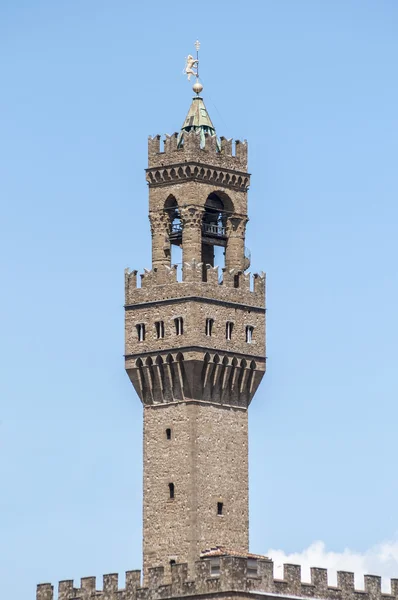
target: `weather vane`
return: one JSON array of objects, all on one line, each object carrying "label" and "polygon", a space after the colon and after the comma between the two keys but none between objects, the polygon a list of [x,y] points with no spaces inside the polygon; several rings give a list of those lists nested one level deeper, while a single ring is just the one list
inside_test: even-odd
[{"label": "weather vane", "polygon": [[196,77],[196,81],[193,86],[193,90],[198,96],[203,89],[202,85],[199,81],[199,55],[200,43],[197,39],[195,43],[196,53],[196,60],[190,53],[186,58],[186,62],[185,67],[183,72],[187,77],[189,82],[192,75]]}]

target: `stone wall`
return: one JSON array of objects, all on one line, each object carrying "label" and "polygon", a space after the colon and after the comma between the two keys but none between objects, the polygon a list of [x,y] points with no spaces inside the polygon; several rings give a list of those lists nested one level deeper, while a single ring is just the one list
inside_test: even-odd
[{"label": "stone wall", "polygon": [[[253,561],[244,558],[227,556],[219,559],[203,559],[196,562],[194,578],[188,579],[188,568],[186,564],[176,564],[171,569],[171,583],[165,580],[163,568],[150,569],[148,573],[148,584],[146,588],[140,587],[140,571],[131,571],[126,573],[126,585],[123,589],[118,589],[118,576],[114,574],[104,576],[103,589],[97,591],[95,577],[83,578],[79,587],[75,589],[73,581],[64,581],[59,583],[58,600],[146,600],[162,600],[168,598],[199,597],[205,594],[207,599],[218,598],[228,599],[233,597],[237,600],[250,597],[260,599],[267,595],[271,598],[316,598],[324,600],[396,600],[398,596],[398,579],[391,579],[391,593],[381,593],[381,578],[373,575],[365,575],[363,589],[355,589],[353,573],[341,571],[337,573],[337,586],[329,586],[327,569],[311,568],[311,582],[302,582],[300,565],[284,565],[283,579],[274,579],[273,561],[265,559],[256,561],[256,569],[253,569]],[[51,584],[42,584],[37,587],[37,600],[53,600],[53,588]]]},{"label": "stone wall", "polygon": [[[143,516],[144,572],[145,580],[150,566],[163,565],[168,575],[170,561],[187,562],[192,566],[203,548],[220,545],[248,551],[248,431],[247,410],[225,406],[221,408],[212,404],[189,402],[174,405],[146,406],[144,412],[144,506]],[[174,484],[174,498],[170,500],[169,483]],[[223,504],[222,515],[218,515],[218,502]],[[166,433],[167,428],[171,430],[169,440]]]}]

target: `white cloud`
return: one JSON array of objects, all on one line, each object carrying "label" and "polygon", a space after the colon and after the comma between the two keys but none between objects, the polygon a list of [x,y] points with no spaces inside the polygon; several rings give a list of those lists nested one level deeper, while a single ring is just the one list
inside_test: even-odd
[{"label": "white cloud", "polygon": [[382,590],[390,593],[390,578],[398,578],[398,540],[382,542],[362,553],[351,550],[347,548],[340,552],[333,552],[326,549],[324,542],[320,541],[313,542],[309,547],[300,552],[287,554],[280,550],[270,549],[266,555],[274,561],[274,578],[282,578],[283,574],[282,564],[286,563],[299,564],[302,568],[302,581],[310,581],[310,567],[322,567],[328,569],[329,585],[336,585],[338,570],[355,572],[355,585],[359,590],[364,588],[363,574],[381,575],[382,579]]}]

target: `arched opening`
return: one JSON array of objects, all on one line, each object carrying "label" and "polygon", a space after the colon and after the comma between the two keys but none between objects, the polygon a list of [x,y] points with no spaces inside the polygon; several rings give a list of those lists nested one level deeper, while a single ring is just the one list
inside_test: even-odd
[{"label": "arched opening", "polygon": [[228,216],[233,210],[233,206],[231,200],[222,192],[213,192],[208,197],[205,204],[205,208],[202,221],[202,251],[203,273],[203,280],[206,281],[207,273],[206,265],[217,266],[224,269],[225,263],[225,249],[227,245],[226,227]]},{"label": "arched opening", "polygon": [[177,278],[180,282],[182,279],[182,222],[178,204],[174,196],[169,196],[166,201],[164,206],[164,210],[168,217],[168,232],[170,245],[169,252],[170,260],[172,265],[177,265]]}]

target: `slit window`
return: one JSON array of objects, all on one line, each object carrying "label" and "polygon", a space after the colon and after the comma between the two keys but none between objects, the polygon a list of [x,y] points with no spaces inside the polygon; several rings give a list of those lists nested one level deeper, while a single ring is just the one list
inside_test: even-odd
[{"label": "slit window", "polygon": [[171,430],[172,429],[168,428],[166,430],[166,438],[167,440],[171,440]]},{"label": "slit window", "polygon": [[223,504],[222,502],[218,502],[217,505],[217,514],[218,516],[222,516],[223,514]]},{"label": "slit window", "polygon": [[248,343],[252,343],[253,341],[253,336],[254,328],[255,327],[247,325],[249,326],[246,326],[246,342]]},{"label": "slit window", "polygon": [[227,340],[231,340],[232,336],[233,326],[233,322],[227,321],[226,324],[226,338]]},{"label": "slit window", "polygon": [[136,325],[138,340],[140,342],[145,340],[145,324],[143,323],[141,323]]},{"label": "slit window", "polygon": [[170,561],[170,565],[171,567],[176,564],[176,560],[175,559],[171,559]]},{"label": "slit window", "polygon": [[183,319],[182,317],[178,317],[174,319],[175,327],[176,331],[176,335],[183,335]]},{"label": "slit window", "polygon": [[155,326],[157,339],[163,339],[164,337],[164,321],[157,321],[159,322],[155,322]]},{"label": "slit window", "polygon": [[212,334],[213,327],[214,321],[212,318],[207,318],[206,321],[206,325],[205,332],[207,336],[211,336]]},{"label": "slit window", "polygon": [[169,497],[170,499],[174,499],[175,495],[175,488],[174,483],[169,483]]}]

